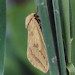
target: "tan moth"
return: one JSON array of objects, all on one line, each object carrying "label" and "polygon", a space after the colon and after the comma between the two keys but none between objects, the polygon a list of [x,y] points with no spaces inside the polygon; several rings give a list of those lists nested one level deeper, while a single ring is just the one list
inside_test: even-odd
[{"label": "tan moth", "polygon": [[49,68],[49,65],[47,56],[46,49],[43,37],[40,26],[40,20],[38,15],[34,13],[30,14],[29,16],[27,16],[26,20],[25,24],[26,23],[25,25],[28,31],[28,42],[27,53],[27,57],[31,64],[38,69],[45,73],[48,72]]}]

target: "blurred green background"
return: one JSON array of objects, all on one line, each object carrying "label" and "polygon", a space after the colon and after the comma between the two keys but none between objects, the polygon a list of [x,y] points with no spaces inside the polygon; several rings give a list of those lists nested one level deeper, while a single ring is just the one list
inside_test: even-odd
[{"label": "blurred green background", "polygon": [[27,53],[27,31],[25,27],[25,20],[26,16],[33,12],[36,12],[36,8],[35,4],[33,0],[6,0],[6,5],[7,15],[6,19],[7,18],[6,34],[6,49],[5,64],[5,71],[4,75],[44,75],[44,74],[32,66],[29,62],[27,58],[26,51]]},{"label": "blurred green background", "polygon": [[[47,75],[43,73],[36,69],[37,68],[32,67],[32,66],[29,62],[26,55],[27,47],[27,31],[25,27],[25,20],[26,16],[33,12],[36,12],[36,6],[34,0],[6,0],[6,9],[7,13],[6,11],[7,18],[6,16],[7,20],[6,33],[6,49],[5,64],[5,71],[4,75]],[[75,64],[75,57],[74,59],[75,55],[74,57],[75,53],[75,49],[74,51],[75,47],[75,30],[74,32],[74,39],[72,43],[72,59],[74,66]],[[75,29],[75,20],[74,22],[75,18],[75,7],[74,9],[75,5],[75,0],[71,0],[72,6],[73,22],[74,26],[73,28]]]}]

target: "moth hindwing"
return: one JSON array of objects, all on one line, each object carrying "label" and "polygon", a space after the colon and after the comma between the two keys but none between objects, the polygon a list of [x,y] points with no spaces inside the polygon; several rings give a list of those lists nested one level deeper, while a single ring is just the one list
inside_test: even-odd
[{"label": "moth hindwing", "polygon": [[49,70],[49,66],[48,59],[46,51],[46,49],[43,37],[40,27],[40,20],[38,15],[34,13],[30,14],[29,16],[27,16],[26,20],[26,24],[25,24],[28,31],[28,42],[27,53],[27,57],[31,64],[38,69],[45,73]]}]

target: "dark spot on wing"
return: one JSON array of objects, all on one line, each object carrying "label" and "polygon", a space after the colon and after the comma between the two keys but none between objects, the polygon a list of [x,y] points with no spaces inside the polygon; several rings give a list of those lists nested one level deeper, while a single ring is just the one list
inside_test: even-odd
[{"label": "dark spot on wing", "polygon": [[38,48],[38,44],[35,44],[32,46]]}]

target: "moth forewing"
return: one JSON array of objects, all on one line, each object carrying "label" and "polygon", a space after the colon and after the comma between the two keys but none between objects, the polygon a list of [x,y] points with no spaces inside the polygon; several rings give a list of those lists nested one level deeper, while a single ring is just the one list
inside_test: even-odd
[{"label": "moth forewing", "polygon": [[28,42],[27,53],[27,57],[31,64],[38,69],[45,73],[49,70],[49,66],[48,59],[46,51],[46,49],[44,41],[41,30],[39,24],[37,20],[38,20],[38,15],[34,13],[30,14],[28,17],[27,15],[26,22],[26,27],[28,30]]}]

